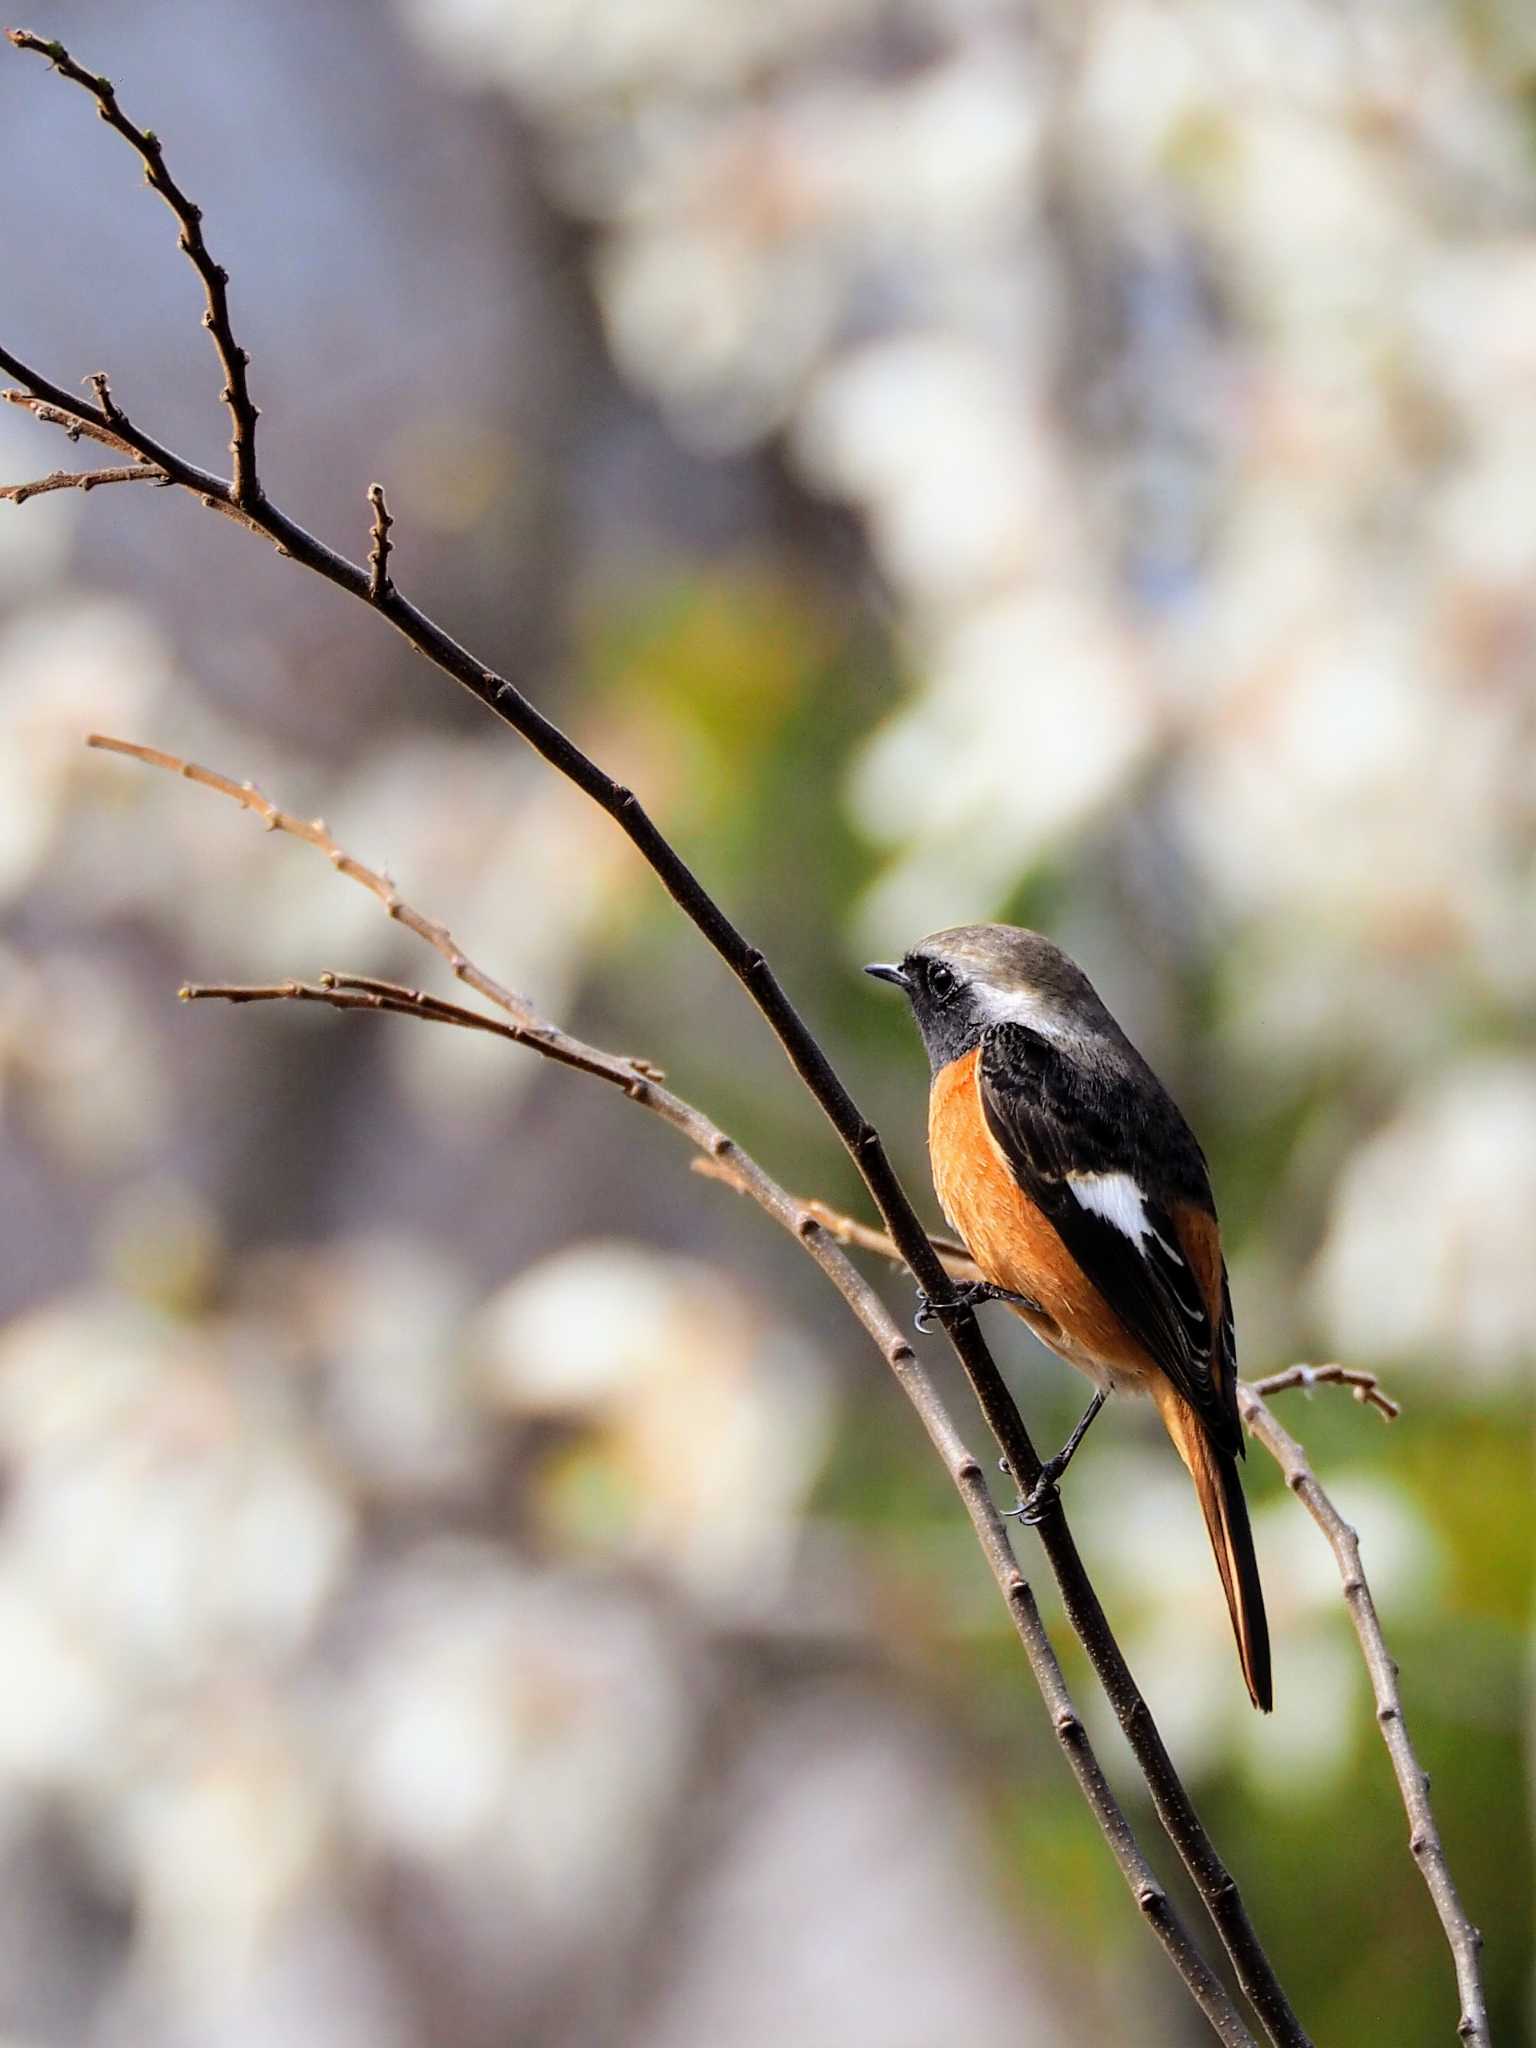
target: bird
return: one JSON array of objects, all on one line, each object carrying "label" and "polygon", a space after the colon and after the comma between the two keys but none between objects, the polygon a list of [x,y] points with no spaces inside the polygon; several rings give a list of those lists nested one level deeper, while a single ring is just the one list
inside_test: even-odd
[{"label": "bird", "polygon": [[872,963],[865,971],[905,992],[931,1062],[928,1137],[934,1191],[984,1279],[939,1300],[922,1299],[919,1322],[992,1298],[1005,1301],[1047,1347],[1088,1376],[1097,1389],[1077,1427],[1014,1512],[1037,1522],[1057,1496],[1057,1484],[1111,1390],[1148,1394],[1194,1484],[1226,1598],[1247,1690],[1257,1709],[1272,1710],[1273,1690],[1267,1618],[1238,1464],[1245,1451],[1238,1411],[1235,1331],[1228,1279],[1207,1161],[1183,1114],[1075,962],[1048,937],[1020,927],[993,923],[952,927],[923,938],[899,963]]}]

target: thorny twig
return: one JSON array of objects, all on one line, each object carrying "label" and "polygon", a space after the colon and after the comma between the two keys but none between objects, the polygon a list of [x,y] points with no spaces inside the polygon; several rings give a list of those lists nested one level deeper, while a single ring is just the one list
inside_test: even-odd
[{"label": "thorny twig", "polygon": [[327,972],[312,983],[294,979],[268,985],[183,984],[183,1000],[289,1001],[405,1015],[498,1036],[616,1086],[688,1139],[714,1175],[753,1200],[800,1242],[832,1281],[876,1345],[915,1410],[961,1496],[1032,1668],[1061,1748],[1139,1908],[1225,2048],[1257,2048],[1254,2037],[1195,1943],[1180,1914],[1152,1871],[1103,1772],[1069,1692],[1030,1586],[1020,1571],[979,1462],[962,1442],[933,1381],[880,1300],[806,1204],[791,1196],[703,1113],[664,1087],[650,1062],[593,1048],[545,1020],[462,955],[444,926],[411,908],[376,872],[343,851],[322,827],[286,813],[244,784],[150,748],[94,735],[90,743],[168,770],[235,800],[273,829],[300,839],[325,854],[335,868],[375,894],[394,918],[434,947],[463,982],[497,1001],[508,1021],[375,977]]}]

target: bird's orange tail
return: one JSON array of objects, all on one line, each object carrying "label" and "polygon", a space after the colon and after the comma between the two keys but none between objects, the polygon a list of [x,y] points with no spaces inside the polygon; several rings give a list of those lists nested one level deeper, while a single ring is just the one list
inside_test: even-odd
[{"label": "bird's orange tail", "polygon": [[1165,1426],[1193,1480],[1228,1603],[1245,1681],[1254,1705],[1267,1713],[1273,1706],[1270,1645],[1264,1603],[1251,1531],[1236,1458],[1212,1443],[1195,1410],[1165,1381],[1154,1394]]}]

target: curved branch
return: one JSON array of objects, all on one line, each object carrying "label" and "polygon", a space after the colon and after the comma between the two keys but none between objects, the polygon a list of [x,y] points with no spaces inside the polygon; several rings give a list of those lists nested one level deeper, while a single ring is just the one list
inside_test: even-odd
[{"label": "curved branch", "polygon": [[1475,2048],[1489,2048],[1491,2034],[1480,1960],[1482,1937],[1460,1902],[1429,1800],[1429,1778],[1419,1763],[1406,1726],[1396,1663],[1386,1647],[1375,1605],[1362,1567],[1356,1530],[1341,1516],[1313,1474],[1302,1446],[1283,1428],[1265,1402],[1261,1391],[1306,1384],[1305,1375],[1358,1388],[1370,1375],[1345,1374],[1341,1368],[1302,1368],[1250,1385],[1238,1383],[1239,1408],[1248,1430],[1275,1458],[1291,1491],[1299,1498],[1328,1541],[1338,1565],[1345,1598],[1371,1682],[1377,1716],[1408,1819],[1410,1851],[1424,1879],[1451,1949],[1461,2006],[1458,2035]]},{"label": "curved branch", "polygon": [[[202,323],[210,333],[226,381],[219,395],[231,418],[232,491],[235,503],[244,506],[260,495],[255,448],[257,409],[250,397],[246,372],[249,358],[232,333],[227,298],[228,273],[212,259],[201,233],[201,209],[180,190],[164,164],[162,144],[153,131],[138,128],[118,107],[111,80],[90,73],[75,63],[61,43],[18,28],[7,33],[16,48],[45,56],[62,76],[89,92],[96,100],[99,116],[129,143],[143,161],[145,182],[163,199],[180,225],[179,244],[203,284],[207,303]],[[106,425],[113,425],[113,406],[103,380],[98,392]]]},{"label": "curved branch", "polygon": [[1265,1399],[1274,1394],[1298,1388],[1308,1391],[1319,1385],[1337,1385],[1351,1390],[1357,1403],[1374,1407],[1386,1421],[1396,1420],[1401,1412],[1399,1404],[1386,1395],[1374,1374],[1333,1364],[1322,1365],[1298,1364],[1249,1384],[1253,1393]]},{"label": "curved branch", "polygon": [[476,1030],[531,1048],[544,1056],[619,1086],[630,1099],[654,1113],[700,1149],[694,1166],[755,1202],[815,1258],[877,1346],[920,1419],[959,1493],[1039,1687],[1059,1744],[1142,1915],[1225,2048],[1257,2048],[1252,2035],[1148,1863],[1094,1752],[1083,1721],[1075,1708],[1030,1585],[1020,1571],[981,1466],[960,1438],[935,1386],[873,1290],[847,1259],[809,1206],[789,1194],[702,1112],[636,1071],[636,1062],[588,1046],[542,1021],[535,1026],[504,1023],[416,990],[368,977],[329,972],[310,983],[293,979],[267,985],[183,984],[182,1000],[223,1000],[237,1005],[271,1001],[319,1004],[338,1010],[396,1014]]},{"label": "curved branch", "polygon": [[754,1201],[803,1245],[832,1281],[875,1344],[922,1423],[960,1495],[1031,1666],[1060,1746],[1143,1916],[1226,2048],[1256,2048],[1254,2038],[1153,1873],[1103,1772],[1068,1689],[1030,1586],[1020,1571],[979,1463],[962,1441],[931,1378],[871,1287],[846,1257],[811,1206],[790,1195],[700,1110],[661,1085],[659,1070],[646,1061],[594,1048],[548,1022],[463,955],[446,927],[406,904],[386,878],[343,850],[320,821],[304,821],[282,810],[250,786],[149,748],[93,734],[89,743],[177,773],[241,804],[267,826],[316,847],[337,870],[374,894],[389,915],[438,951],[459,979],[499,1004],[508,1021],[376,977],[329,973],[312,983],[292,980],[270,985],[183,984],[181,1000],[289,1001],[404,1015],[494,1035],[609,1083],[683,1135],[699,1152],[695,1163]]},{"label": "curved branch", "polygon": [[[629,790],[608,775],[504,676],[480,662],[386,580],[336,552],[270,503],[254,480],[254,409],[244,395],[243,355],[228,368],[227,401],[236,420],[234,481],[227,483],[161,446],[99,391],[97,407],[78,401],[0,346],[0,365],[25,386],[19,402],[42,405],[164,470],[173,482],[268,537],[279,550],[373,608],[444,673],[462,685],[615,820],[692,923],[741,982],[845,1146],[910,1270],[928,1295],[942,1293],[944,1270],[881,1142],[763,955],[731,921]],[[1084,1646],[1143,1773],[1161,1822],[1189,1871],[1274,2048],[1311,2047],[1259,1939],[1235,1883],[1197,1813],[1107,1621],[1057,1500],[1044,1513],[1037,1530],[1060,1587],[1067,1616]],[[1042,1471],[1038,1453],[969,1307],[945,1315],[946,1331],[997,1443],[1021,1487],[1028,1491]],[[100,113],[144,158],[148,179],[184,221],[188,203],[165,173],[158,140],[119,114],[110,83],[79,69],[59,45],[18,30],[11,37],[20,47],[48,55],[65,76],[95,95]],[[182,242],[209,290],[209,323],[223,358],[229,335],[223,273],[208,263],[199,232]]]},{"label": "curved branch", "polygon": [[[1297,1389],[1336,1385],[1350,1392],[1357,1403],[1374,1408],[1387,1423],[1398,1418],[1402,1410],[1370,1372],[1332,1363],[1320,1366],[1298,1364],[1238,1387],[1239,1411],[1251,1435],[1275,1458],[1290,1489],[1301,1499],[1332,1547],[1375,1698],[1377,1714],[1409,1821],[1411,1851],[1423,1875],[1450,1945],[1462,2007],[1458,2033],[1475,2048],[1489,2048],[1488,2017],[1480,1960],[1482,1938],[1465,1913],[1451,1875],[1428,1796],[1430,1779],[1420,1766],[1407,1733],[1395,1661],[1388,1652],[1360,1558],[1356,1531],[1342,1518],[1312,1472],[1302,1446],[1286,1432],[1267,1405],[1267,1397]],[[817,1201],[806,1206],[838,1240],[892,1260],[900,1257],[890,1237]],[[943,1248],[946,1269],[958,1281],[976,1277],[977,1270],[964,1248],[948,1240]],[[694,1162],[698,1171],[714,1172],[705,1162]]]}]

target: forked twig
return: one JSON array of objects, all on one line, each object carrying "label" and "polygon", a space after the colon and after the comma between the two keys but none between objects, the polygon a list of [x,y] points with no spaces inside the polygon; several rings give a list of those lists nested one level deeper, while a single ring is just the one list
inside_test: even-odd
[{"label": "forked twig", "polygon": [[[1253,2036],[1153,1872],[1107,1779],[1074,1705],[1030,1586],[1020,1570],[978,1461],[963,1443],[932,1380],[876,1294],[808,1205],[791,1196],[702,1112],[664,1087],[651,1063],[591,1047],[538,1016],[519,998],[506,1022],[421,991],[367,976],[327,972],[311,983],[294,979],[272,984],[183,984],[182,1000],[287,1001],[408,1016],[498,1036],[619,1087],[628,1098],[661,1118],[694,1145],[711,1174],[751,1199],[802,1244],[838,1289],[877,1347],[916,1412],[958,1490],[1030,1664],[1060,1746],[1141,1912],[1225,2048],[1258,2048]],[[445,927],[381,890],[376,872],[341,850],[319,826],[306,826],[233,779],[182,762],[158,750],[94,736],[92,743],[183,775],[258,812],[272,829],[287,831],[326,854],[332,865],[385,901],[391,915],[449,959],[460,979],[480,991],[501,986],[458,952]]]},{"label": "forked twig", "polygon": [[1492,2036],[1480,1963],[1482,1936],[1461,1905],[1429,1799],[1429,1778],[1420,1765],[1409,1737],[1395,1662],[1387,1649],[1374,1601],[1363,1570],[1356,1531],[1338,1511],[1313,1474],[1302,1446],[1283,1428],[1261,1394],[1319,1382],[1352,1386],[1358,1399],[1373,1400],[1389,1419],[1398,1413],[1397,1405],[1379,1394],[1370,1375],[1348,1374],[1338,1367],[1300,1367],[1252,1385],[1238,1384],[1239,1407],[1246,1427],[1277,1461],[1287,1484],[1323,1532],[1338,1564],[1345,1599],[1371,1682],[1377,1716],[1409,1822],[1409,1847],[1429,1892],[1451,1950],[1461,2004],[1458,2033],[1463,2041],[1487,2048]]},{"label": "forked twig", "polygon": [[[99,116],[129,143],[143,162],[145,182],[163,199],[179,223],[179,245],[203,283],[207,304],[201,322],[211,335],[226,381],[219,395],[231,418],[232,493],[236,504],[244,506],[259,495],[255,450],[257,410],[250,397],[246,373],[249,358],[232,333],[227,296],[228,273],[212,259],[201,233],[201,209],[181,191],[166,167],[159,138],[150,130],[140,128],[119,109],[111,80],[88,72],[72,59],[62,43],[19,29],[9,31],[9,39],[18,49],[44,55],[64,77],[88,91],[96,100]],[[109,428],[128,425],[112,399],[104,374],[95,380],[102,422]]]},{"label": "forked twig", "polygon": [[[1419,1765],[1406,1728],[1396,1663],[1387,1649],[1374,1603],[1361,1563],[1356,1533],[1338,1512],[1311,1469],[1302,1446],[1282,1427],[1267,1404],[1270,1397],[1292,1390],[1334,1385],[1350,1392],[1357,1403],[1371,1407],[1390,1423],[1402,1412],[1372,1372],[1330,1364],[1297,1364],[1252,1382],[1238,1382],[1239,1409],[1248,1432],[1274,1457],[1290,1490],[1297,1495],[1325,1535],[1338,1561],[1346,1601],[1373,1689],[1377,1715],[1409,1821],[1411,1849],[1443,1925],[1452,1954],[1463,2008],[1458,2031],[1463,2040],[1487,2048],[1489,2024],[1478,1956],[1482,1938],[1466,1914],[1453,1881],[1428,1796],[1429,1778]],[[818,1202],[806,1205],[838,1240],[899,1263],[901,1258],[890,1236]],[[961,1281],[979,1273],[962,1246],[944,1240],[940,1249],[950,1276]],[[708,1162],[694,1161],[695,1170],[711,1175],[717,1170]]]}]

